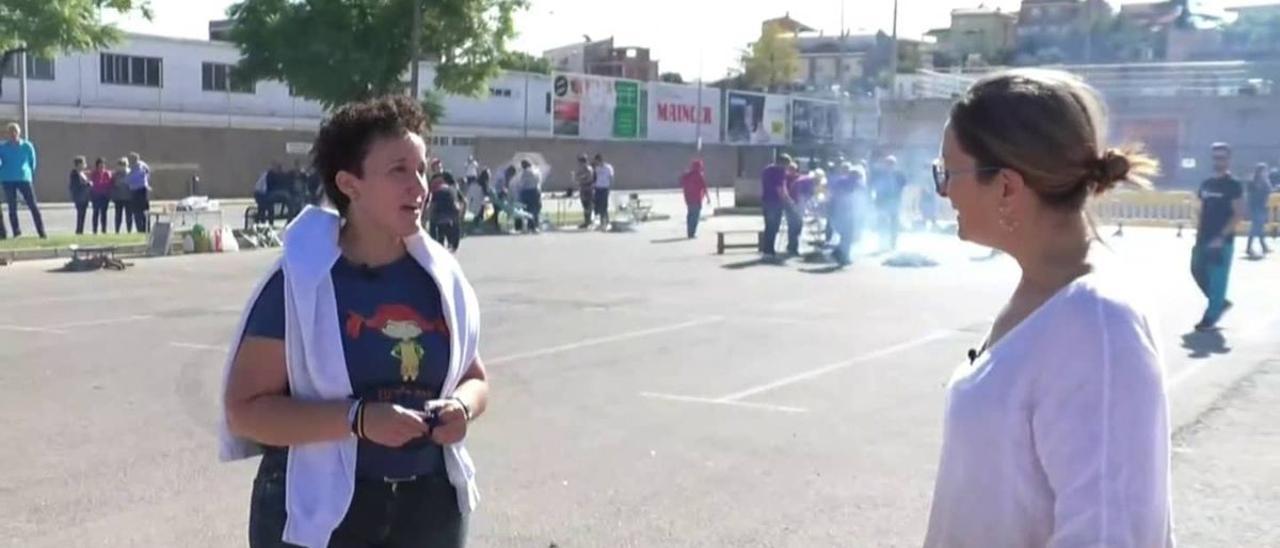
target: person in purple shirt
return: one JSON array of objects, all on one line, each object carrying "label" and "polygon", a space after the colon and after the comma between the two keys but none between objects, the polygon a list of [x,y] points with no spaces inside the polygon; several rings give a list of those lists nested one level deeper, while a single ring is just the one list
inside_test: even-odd
[{"label": "person in purple shirt", "polygon": [[775,244],[785,209],[791,203],[787,190],[788,171],[793,164],[791,157],[785,154],[780,154],[774,164],[765,168],[761,175],[762,191],[761,198],[765,226],[763,239],[760,251],[766,256],[771,257],[776,256]]}]

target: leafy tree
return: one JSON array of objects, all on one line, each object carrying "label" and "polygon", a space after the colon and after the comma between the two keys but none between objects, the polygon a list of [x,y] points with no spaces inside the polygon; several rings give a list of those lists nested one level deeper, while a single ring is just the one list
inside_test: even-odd
[{"label": "leafy tree", "polygon": [[742,71],[748,84],[757,88],[766,88],[772,91],[792,83],[798,74],[800,63],[799,52],[794,40],[786,35],[785,31],[777,24],[770,24],[765,27],[760,37],[741,57]]},{"label": "leafy tree", "polygon": [[0,0],[0,53],[0,66],[7,66],[16,54],[25,49],[29,56],[51,58],[60,53],[101,49],[120,39],[120,32],[111,25],[103,23],[101,16],[105,10],[124,14],[137,11],[150,20],[151,14],[148,0]]},{"label": "leafy tree", "polygon": [[242,0],[227,10],[232,22],[230,38],[243,52],[239,67],[243,76],[256,79],[273,79],[288,83],[298,95],[318,101],[328,107],[390,93],[402,93],[407,87],[404,77],[412,57],[411,33],[414,7],[422,10],[420,57],[436,61],[435,88],[451,94],[478,95],[499,70],[509,41],[515,34],[513,14],[527,5],[525,0]]},{"label": "leafy tree", "polygon": [[674,72],[666,72],[659,75],[659,80],[666,83],[683,84],[684,80],[681,74]]},{"label": "leafy tree", "polygon": [[549,74],[553,71],[549,60],[545,58],[532,55],[528,53],[515,51],[509,51],[504,53],[503,57],[499,61],[500,68],[504,70],[536,73],[541,74]]}]

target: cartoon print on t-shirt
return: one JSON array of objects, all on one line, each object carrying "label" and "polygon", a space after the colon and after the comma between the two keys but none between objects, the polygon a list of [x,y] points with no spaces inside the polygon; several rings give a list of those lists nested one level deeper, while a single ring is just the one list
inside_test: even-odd
[{"label": "cartoon print on t-shirt", "polygon": [[421,360],[425,352],[418,339],[424,333],[433,331],[448,332],[442,320],[428,321],[410,307],[400,304],[384,304],[379,306],[371,317],[366,318],[355,312],[349,310],[346,325],[347,336],[357,340],[363,328],[375,329],[387,337],[397,341],[390,351],[391,356],[399,360],[401,379],[405,382],[413,382],[419,377]]}]

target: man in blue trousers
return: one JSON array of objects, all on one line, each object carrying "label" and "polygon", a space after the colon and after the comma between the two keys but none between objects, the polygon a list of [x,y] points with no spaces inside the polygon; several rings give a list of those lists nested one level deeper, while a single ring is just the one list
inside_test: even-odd
[{"label": "man in blue trousers", "polygon": [[1232,151],[1227,143],[1215,143],[1212,147],[1212,156],[1215,176],[1202,183],[1197,193],[1201,204],[1196,241],[1192,255],[1191,271],[1195,281],[1208,300],[1208,306],[1200,322],[1195,326],[1197,331],[1209,331],[1217,328],[1217,324],[1225,312],[1233,306],[1226,297],[1231,264],[1233,259],[1235,230],[1244,215],[1244,185],[1232,176],[1230,170]]}]

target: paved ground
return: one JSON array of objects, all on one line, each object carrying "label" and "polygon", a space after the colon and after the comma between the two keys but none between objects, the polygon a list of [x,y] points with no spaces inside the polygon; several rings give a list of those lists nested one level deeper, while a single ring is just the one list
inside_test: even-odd
[{"label": "paved ground", "polygon": [[[472,525],[473,547],[833,546],[913,546],[922,539],[939,444],[943,383],[981,334],[1017,275],[1009,259],[977,261],[986,251],[955,243],[945,235],[909,236],[904,245],[941,261],[934,268],[892,268],[866,257],[846,272],[798,262],[782,266],[761,264],[750,254],[715,257],[711,231],[692,243],[681,238],[678,220],[630,234],[569,233],[465,239],[461,257],[484,302],[483,350],[493,374],[493,408],[470,435],[485,500]],[[270,251],[138,261],[127,273],[50,274],[55,263],[26,263],[0,269],[0,414],[7,423],[0,440],[0,545],[28,547],[100,546],[244,546],[248,493],[255,463],[217,464],[213,434],[225,345],[250,286],[274,257]],[[1276,425],[1280,258],[1236,264],[1232,293],[1237,305],[1220,337],[1187,335],[1203,304],[1185,270],[1190,242],[1163,231],[1131,231],[1111,244],[1149,283],[1145,290],[1157,305],[1179,435],[1175,469],[1179,533],[1187,546],[1277,546],[1280,505],[1280,430]],[[708,228],[755,223],[751,220],[716,220]]]}]

